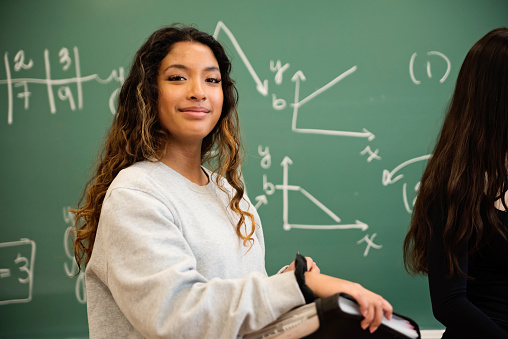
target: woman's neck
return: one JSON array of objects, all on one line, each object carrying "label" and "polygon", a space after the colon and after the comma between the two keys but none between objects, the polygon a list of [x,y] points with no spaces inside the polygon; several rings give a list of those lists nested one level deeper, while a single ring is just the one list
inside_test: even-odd
[{"label": "woman's neck", "polygon": [[172,144],[169,144],[166,149],[165,155],[160,161],[192,182],[198,185],[203,186],[208,183],[208,176],[203,171],[201,165],[201,145],[192,147],[183,147]]}]

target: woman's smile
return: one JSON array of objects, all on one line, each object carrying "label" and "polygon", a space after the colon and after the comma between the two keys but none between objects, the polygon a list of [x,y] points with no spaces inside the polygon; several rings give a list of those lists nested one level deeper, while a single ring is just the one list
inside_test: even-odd
[{"label": "woman's smile", "polygon": [[200,119],[206,117],[206,116],[210,111],[210,110],[204,107],[194,106],[190,106],[192,107],[179,108],[178,110],[183,113],[187,116],[191,118]]}]

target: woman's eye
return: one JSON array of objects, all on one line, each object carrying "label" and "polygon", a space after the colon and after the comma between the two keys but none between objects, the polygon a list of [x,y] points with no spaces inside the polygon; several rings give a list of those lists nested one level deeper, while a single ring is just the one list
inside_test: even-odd
[{"label": "woman's eye", "polygon": [[217,84],[221,82],[221,79],[215,78],[209,78],[205,81],[212,83]]},{"label": "woman's eye", "polygon": [[169,76],[168,79],[168,81],[180,81],[185,80],[185,78],[181,76],[173,75],[174,76]]}]

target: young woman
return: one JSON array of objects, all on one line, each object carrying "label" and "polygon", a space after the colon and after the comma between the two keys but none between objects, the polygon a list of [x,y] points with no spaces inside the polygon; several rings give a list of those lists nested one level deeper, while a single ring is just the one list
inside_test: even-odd
[{"label": "young woman", "polygon": [[[264,327],[285,312],[310,300],[312,296],[325,297],[340,292],[348,293],[358,300],[365,317],[361,324],[364,329],[376,330],[384,314],[390,318],[392,309],[387,301],[357,284],[320,274],[316,265],[307,257],[307,267],[295,274],[293,262],[283,273],[268,277],[264,265],[264,240],[259,216],[246,196],[238,173],[241,164],[238,119],[236,110],[237,93],[230,75],[231,65],[222,47],[212,36],[189,27],[171,26],[155,31],[137,53],[129,75],[121,89],[118,108],[97,169],[80,208],[75,210],[77,234],[74,246],[78,265],[85,264],[90,337],[119,338],[161,337],[176,338],[233,338]],[[203,168],[203,163],[208,163],[214,170]]]},{"label": "young woman", "polygon": [[404,243],[404,257],[407,269],[412,273],[428,274],[431,298],[434,315],[447,328],[443,338],[508,338],[508,116],[508,28],[500,28],[489,32],[473,46],[467,55],[458,76],[454,93],[436,147],[424,173],[412,217],[411,226]]}]

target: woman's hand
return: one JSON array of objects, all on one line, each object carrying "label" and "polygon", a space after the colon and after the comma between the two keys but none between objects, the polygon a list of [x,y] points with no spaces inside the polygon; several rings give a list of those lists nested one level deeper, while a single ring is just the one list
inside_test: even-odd
[{"label": "woman's hand", "polygon": [[[305,257],[307,261],[307,271],[309,272],[316,273],[320,273],[320,270],[316,263],[313,261],[311,257]],[[293,261],[283,272],[283,273],[296,270],[295,269],[295,262]]]},{"label": "woman's hand", "polygon": [[390,320],[392,315],[393,307],[383,297],[366,289],[359,284],[325,275],[310,272],[306,272],[305,275],[306,284],[314,293],[318,298],[325,298],[333,295],[337,293],[346,293],[355,299],[358,303],[362,314],[364,318],[361,322],[361,326],[365,331],[368,327],[371,333],[375,331],[380,326],[383,316]]}]

